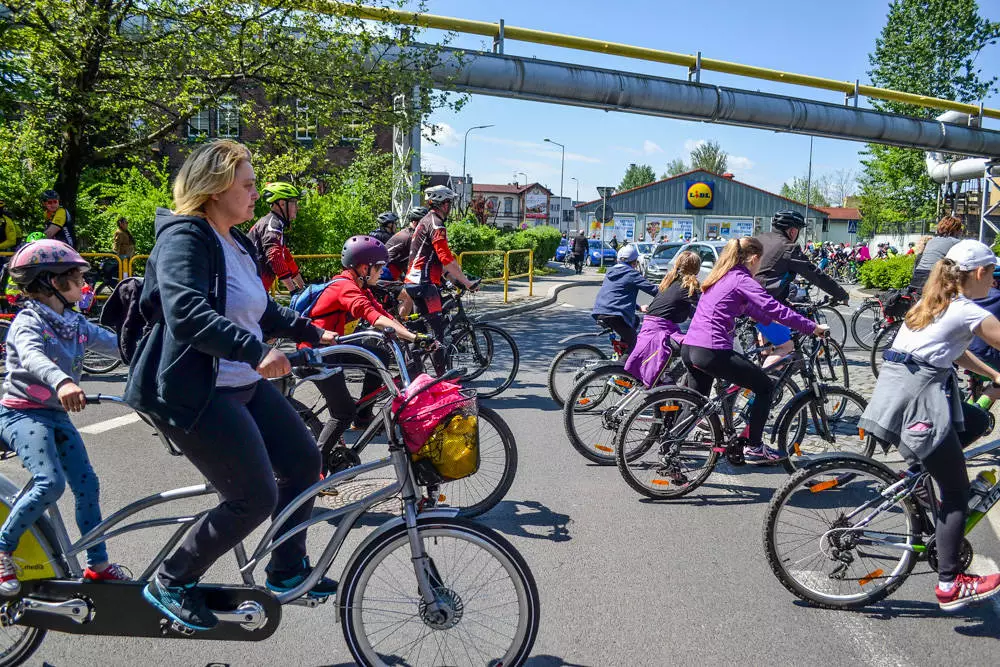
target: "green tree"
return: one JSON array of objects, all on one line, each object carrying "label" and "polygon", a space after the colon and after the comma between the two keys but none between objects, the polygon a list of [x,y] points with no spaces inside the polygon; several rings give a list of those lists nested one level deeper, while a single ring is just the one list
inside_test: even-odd
[{"label": "green tree", "polygon": [[[148,149],[158,141],[171,139],[200,110],[214,116],[222,109],[239,110],[240,125],[258,128],[262,136],[250,148],[276,156],[266,176],[326,170],[326,150],[346,137],[359,137],[359,125],[392,125],[402,112],[393,108],[393,95],[427,81],[429,51],[420,56],[384,57],[388,49],[409,44],[415,32],[381,24],[374,26],[361,20],[296,10],[302,4],[289,0],[251,0],[237,4],[222,0],[146,0],[142,2],[103,0],[9,0],[0,22],[7,26],[3,48],[16,55],[14,66],[24,89],[16,92],[19,112],[36,126],[52,128],[48,140],[57,153],[55,187],[73,211],[85,168],[132,158],[148,159]],[[419,107],[425,114],[451,99],[439,93],[425,92]],[[312,133],[311,141],[296,141],[296,129]]]},{"label": "green tree", "polygon": [[683,160],[679,158],[675,158],[667,163],[666,170],[661,178],[665,179],[685,172],[689,170],[687,166]]},{"label": "green tree", "polygon": [[[871,68],[868,72],[872,85],[935,97],[976,103],[995,90],[996,77],[985,77],[976,65],[977,54],[988,44],[995,44],[1000,32],[1000,24],[980,16],[976,0],[893,0],[890,4],[886,23],[869,58]],[[863,153],[863,170],[859,182],[863,220],[861,234],[876,232],[886,223],[933,218],[935,212],[937,187],[927,176],[923,153],[917,150],[870,144]],[[870,100],[876,110],[929,118],[939,115],[940,111],[889,101]]]},{"label": "green tree", "polygon": [[700,169],[721,175],[727,171],[728,163],[728,154],[722,150],[721,146],[717,141],[700,142],[690,153],[690,165],[691,170]]},{"label": "green tree", "polygon": [[618,192],[639,187],[654,182],[656,179],[655,173],[652,167],[648,165],[638,165],[632,162],[629,166],[622,180],[617,188]]},{"label": "green tree", "polygon": [[791,181],[784,183],[780,191],[780,195],[799,202],[807,203],[807,191],[811,193],[808,199],[808,203],[812,206],[831,206],[830,202],[825,192],[826,181],[822,177],[813,179],[810,186],[807,178],[794,177]]}]

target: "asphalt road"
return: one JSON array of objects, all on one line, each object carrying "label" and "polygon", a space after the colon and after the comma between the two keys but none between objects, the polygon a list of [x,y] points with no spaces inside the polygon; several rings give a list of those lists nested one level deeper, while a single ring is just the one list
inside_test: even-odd
[{"label": "asphalt road", "polygon": [[[549,400],[545,384],[547,366],[562,336],[594,327],[589,315],[596,288],[567,289],[557,305],[501,322],[517,337],[521,351],[521,371],[514,387],[489,405],[501,411],[517,438],[520,459],[517,478],[508,498],[481,519],[509,537],[531,565],[541,593],[541,626],[530,665],[812,664],[855,665],[996,664],[1000,606],[988,604],[949,616],[939,611],[933,595],[934,575],[921,563],[909,581],[889,600],[858,613],[817,610],[797,601],[776,581],[764,558],[761,534],[767,500],[786,476],[781,470],[719,468],[702,488],[688,497],[665,503],[647,502],[625,485],[616,469],[590,465],[571,448],[563,433],[561,411]],[[69,665],[350,665],[335,610],[329,605],[315,609],[286,608],[281,627],[271,639],[258,644],[78,637],[50,634],[30,664]],[[169,457],[146,425],[132,423],[84,438],[100,478],[105,515],[141,495],[202,481],[192,466],[183,459]],[[111,556],[139,572],[160,547],[166,533],[156,529],[110,542]],[[980,571],[997,567],[981,555],[996,555],[1000,546],[991,526],[985,524],[972,534]],[[78,425],[94,424],[129,413],[116,406],[95,406],[79,416]],[[212,581],[235,581],[233,559],[225,558],[206,577]],[[121,391],[122,375],[85,382],[87,391]],[[310,531],[310,544],[318,553],[333,529],[321,525]],[[0,471],[23,482],[25,475],[16,462],[4,462]],[[336,578],[356,539],[345,546],[330,572]],[[859,385],[864,369],[858,355],[851,374]],[[62,513],[72,522],[71,499],[61,500]]]}]

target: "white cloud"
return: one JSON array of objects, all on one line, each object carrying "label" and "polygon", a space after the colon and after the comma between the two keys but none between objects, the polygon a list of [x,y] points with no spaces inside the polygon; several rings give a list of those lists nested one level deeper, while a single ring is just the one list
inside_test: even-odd
[{"label": "white cloud", "polygon": [[693,140],[695,139],[689,139],[684,142],[684,150],[687,154],[691,152],[700,146],[707,143],[707,141],[703,139]]},{"label": "white cloud", "polygon": [[[470,139],[474,141],[515,147],[524,153],[532,156],[560,160],[562,152],[559,148],[549,143],[510,139],[485,135],[472,135]],[[599,158],[566,151],[565,160],[569,162],[601,163]]]},{"label": "white cloud", "polygon": [[754,168],[755,163],[747,157],[739,156],[727,156],[729,171],[748,171]]},{"label": "white cloud", "polygon": [[643,143],[643,152],[647,155],[652,155],[658,153],[662,153],[663,149],[659,145],[652,141],[647,139]]},{"label": "white cloud", "polygon": [[456,160],[425,150],[421,151],[421,169],[425,171],[446,172],[450,174],[457,175],[461,174],[461,166]]},{"label": "white cloud", "polygon": [[451,147],[458,146],[462,141],[453,127],[446,123],[438,123],[436,124],[424,124],[421,131],[422,139],[433,145],[444,147]]}]

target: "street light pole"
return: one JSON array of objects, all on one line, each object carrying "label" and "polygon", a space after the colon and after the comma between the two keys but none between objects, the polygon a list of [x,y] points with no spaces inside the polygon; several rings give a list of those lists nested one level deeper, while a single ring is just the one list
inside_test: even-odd
[{"label": "street light pole", "polygon": [[[543,141],[559,146],[561,149],[561,164],[560,187],[560,215],[562,215],[563,196],[564,176],[565,150],[565,146],[546,137]],[[560,228],[561,226],[561,220],[560,222]]]},{"label": "street light pole", "polygon": [[463,208],[465,204],[465,195],[467,187],[467,181],[468,179],[466,169],[467,145],[468,135],[472,130],[489,128],[495,126],[491,124],[492,125],[483,125],[471,127],[467,129],[464,136],[463,147],[462,179],[463,187],[461,201]]},{"label": "street light pole", "polygon": [[[607,210],[607,197],[615,192],[615,187],[605,186],[603,187],[598,187],[597,189],[602,198],[602,215],[605,215]],[[600,265],[603,269],[604,265],[604,255],[605,231],[606,223],[598,219],[600,225],[601,231],[600,246],[599,251],[601,260]]]},{"label": "street light pole", "polygon": [[[575,181],[576,185],[576,196],[573,202],[579,201],[579,180],[575,177],[571,177],[571,180]],[[574,225],[575,223],[578,229],[579,226],[579,213],[576,209],[574,204]]]}]

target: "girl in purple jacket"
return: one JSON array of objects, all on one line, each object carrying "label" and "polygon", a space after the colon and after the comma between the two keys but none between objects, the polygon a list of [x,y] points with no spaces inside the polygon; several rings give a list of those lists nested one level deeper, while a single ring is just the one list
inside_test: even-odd
[{"label": "girl in purple jacket", "polygon": [[760,324],[769,324],[776,321],[804,334],[822,334],[829,328],[825,325],[819,325],[778,302],[755,280],[754,275],[759,266],[763,249],[761,244],[756,238],[745,237],[728,242],[717,264],[702,284],[702,294],[682,347],[682,358],[689,371],[691,386],[704,396],[709,395],[715,377],[752,390],[755,396],[748,419],[748,436],[741,452],[726,452],[731,461],[739,462],[741,453],[748,459],[759,461],[773,461],[782,458],[778,451],[764,445],[762,438],[772,398],[773,382],[761,368],[733,351],[733,338],[736,318],[747,314]]}]

